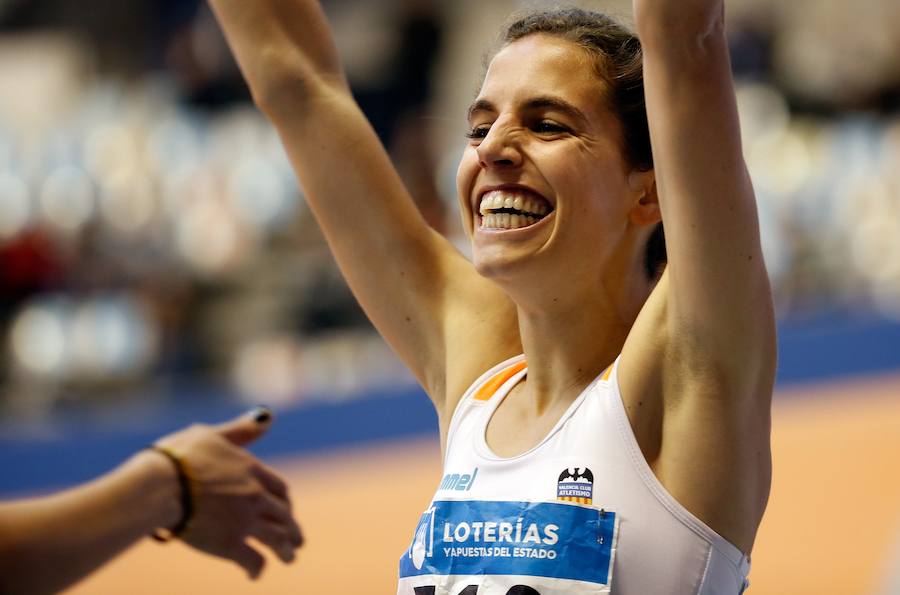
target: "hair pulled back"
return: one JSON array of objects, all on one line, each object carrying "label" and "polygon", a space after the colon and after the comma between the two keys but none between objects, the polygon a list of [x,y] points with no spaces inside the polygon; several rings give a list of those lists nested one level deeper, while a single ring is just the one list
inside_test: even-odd
[{"label": "hair pulled back", "polygon": [[[512,22],[504,31],[501,41],[505,45],[533,34],[548,34],[573,42],[586,50],[592,59],[595,72],[607,89],[604,100],[618,118],[622,128],[623,152],[629,164],[640,171],[648,171],[654,168],[644,93],[642,46],[638,38],[625,27],[608,15],[576,8],[567,8],[530,13]],[[645,268],[650,279],[657,279],[667,261],[663,228],[660,222],[648,241]]]}]

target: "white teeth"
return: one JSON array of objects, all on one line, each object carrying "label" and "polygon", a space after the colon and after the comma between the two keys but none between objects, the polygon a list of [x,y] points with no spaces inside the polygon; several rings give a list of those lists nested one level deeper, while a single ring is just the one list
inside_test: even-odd
[{"label": "white teeth", "polygon": [[[541,220],[550,210],[549,206],[543,201],[516,191],[493,190],[484,194],[479,206],[479,212],[482,217],[481,227],[493,229],[515,229],[531,225]],[[520,211],[522,214],[502,213],[493,212],[501,209],[506,209]]]},{"label": "white teeth", "polygon": [[482,216],[481,227],[485,229],[516,229],[529,226],[541,220],[533,216],[505,213],[488,213]]}]

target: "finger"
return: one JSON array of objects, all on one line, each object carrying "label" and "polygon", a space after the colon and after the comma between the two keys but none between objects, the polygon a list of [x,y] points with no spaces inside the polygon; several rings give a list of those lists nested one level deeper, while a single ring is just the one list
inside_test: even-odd
[{"label": "finger", "polygon": [[283,526],[264,520],[256,524],[250,534],[265,545],[285,563],[289,563],[294,560],[295,556],[294,550],[298,547],[292,540],[288,533]]},{"label": "finger", "polygon": [[272,416],[271,411],[263,407],[258,407],[230,421],[215,426],[216,431],[235,445],[242,446],[249,444],[263,435],[271,425]]},{"label": "finger", "polygon": [[270,467],[260,462],[253,469],[253,474],[268,491],[280,499],[288,503],[290,509],[290,499],[288,493],[288,486],[276,471]]},{"label": "finger", "polygon": [[248,573],[248,577],[252,580],[257,579],[261,573],[265,564],[265,560],[263,556],[251,546],[241,541],[232,551],[229,557],[241,566]]},{"label": "finger", "polygon": [[303,536],[299,526],[284,501],[266,493],[260,499],[257,511],[260,517],[280,526],[285,530],[291,542],[297,547],[301,546],[303,542]]}]

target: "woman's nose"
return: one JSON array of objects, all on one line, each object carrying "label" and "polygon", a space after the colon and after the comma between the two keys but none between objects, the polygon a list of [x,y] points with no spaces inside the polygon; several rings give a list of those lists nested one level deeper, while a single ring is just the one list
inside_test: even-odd
[{"label": "woman's nose", "polygon": [[490,129],[485,137],[477,147],[477,152],[480,166],[485,169],[492,168],[507,168],[520,166],[522,159],[521,153],[513,134],[507,127],[495,123]]}]

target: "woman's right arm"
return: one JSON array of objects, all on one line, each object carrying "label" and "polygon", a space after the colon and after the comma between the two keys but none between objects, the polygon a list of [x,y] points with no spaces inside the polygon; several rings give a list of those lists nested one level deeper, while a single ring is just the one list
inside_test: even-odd
[{"label": "woman's right arm", "polygon": [[[506,321],[491,330],[501,343],[515,328],[514,310],[499,289],[478,275],[469,263],[424,221],[390,161],[388,155],[352,97],[340,65],[327,21],[317,0],[209,0],[250,88],[255,102],[277,128],[311,208],[348,283],[370,319],[434,399],[440,413],[444,407],[442,394],[459,392],[484,369],[483,350],[472,351],[472,339],[496,353],[490,335],[480,342],[484,317]],[[458,380],[446,376],[445,362],[453,358],[455,370],[463,370]]]}]

